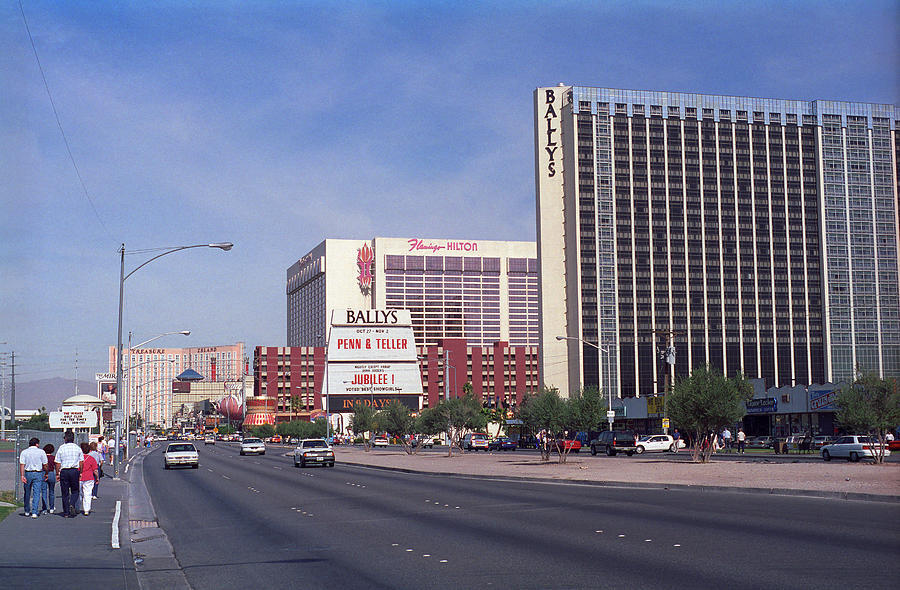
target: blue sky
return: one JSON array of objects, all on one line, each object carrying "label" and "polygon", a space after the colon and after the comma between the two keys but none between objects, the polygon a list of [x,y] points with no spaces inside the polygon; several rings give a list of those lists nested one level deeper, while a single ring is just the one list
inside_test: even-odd
[{"label": "blue sky", "polygon": [[[141,3],[25,1],[22,5],[71,152],[89,196],[83,191],[57,124],[16,0],[0,4],[0,250],[0,350],[16,350],[19,380],[73,376],[77,350],[80,379],[107,370],[106,347],[115,344],[119,243],[132,250],[221,241],[236,243],[231,253],[196,248],[153,262],[127,281],[124,329],[139,339],[186,328],[194,334],[158,340],[160,346],[211,346],[243,341],[249,346],[285,344],[285,269],[324,238],[417,237],[514,240],[535,239],[532,90],[555,83],[809,100],[826,99],[884,103],[900,103],[900,2],[177,2]],[[126,256],[126,272],[151,255]]]}]

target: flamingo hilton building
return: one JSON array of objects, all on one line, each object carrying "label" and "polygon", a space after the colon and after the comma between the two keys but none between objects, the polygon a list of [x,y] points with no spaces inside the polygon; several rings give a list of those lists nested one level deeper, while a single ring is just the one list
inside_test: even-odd
[{"label": "flamingo hilton building", "polygon": [[766,388],[852,380],[856,367],[884,376],[900,376],[900,299],[898,295],[898,185],[900,109],[892,105],[817,100],[801,101],[558,85],[534,90],[538,254],[540,259],[541,374],[543,383],[571,389],[594,384],[623,397],[662,392],[667,371],[658,351],[674,345],[676,377],[687,375],[693,367],[708,363],[731,375],[739,370],[751,378],[764,379]]},{"label": "flamingo hilton building", "polygon": [[535,242],[376,237],[368,240],[326,239],[287,269],[287,346],[324,346],[330,309],[408,309],[411,313],[416,345],[433,346],[445,338],[465,339],[470,346],[490,346],[501,340],[512,346],[536,346],[538,342],[537,262]]}]

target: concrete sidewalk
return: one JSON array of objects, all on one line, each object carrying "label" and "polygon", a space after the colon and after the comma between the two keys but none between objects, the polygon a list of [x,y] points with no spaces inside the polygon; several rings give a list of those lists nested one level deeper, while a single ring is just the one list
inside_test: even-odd
[{"label": "concrete sidewalk", "polygon": [[[94,501],[89,517],[80,514],[74,519],[62,518],[62,500],[57,483],[55,514],[42,514],[36,519],[24,516],[24,509],[16,510],[0,523],[0,581],[5,588],[57,587],[80,588],[108,588],[139,589],[126,536],[123,540],[121,535],[126,522],[124,500],[127,496],[129,483],[123,480],[115,481],[111,478],[103,478],[99,488],[100,499]],[[122,549],[113,548],[113,525],[118,504],[119,509],[118,532]]]},{"label": "concrete sidewalk", "polygon": [[365,452],[362,446],[339,446],[335,448],[337,462],[416,472],[539,480],[569,481],[597,485],[632,485],[642,487],[671,487],[726,490],[896,502],[900,502],[900,463],[877,465],[865,462],[857,463],[778,459],[759,457],[730,457],[722,460],[715,458],[708,464],[697,464],[685,459],[682,452],[675,456],[663,452],[629,457],[623,454],[613,457],[584,453],[570,454],[565,464],[559,464],[555,453],[547,464],[535,453],[511,452],[454,452],[453,457],[447,458],[445,449],[438,448],[408,456],[399,446]]}]

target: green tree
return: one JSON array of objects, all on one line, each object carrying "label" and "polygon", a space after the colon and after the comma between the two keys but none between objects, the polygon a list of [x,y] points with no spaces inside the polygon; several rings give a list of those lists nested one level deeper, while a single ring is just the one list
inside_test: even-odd
[{"label": "green tree", "polygon": [[[543,439],[543,444],[539,445],[541,452],[541,461],[548,461],[551,451],[551,445],[546,437],[554,438],[568,427],[571,419],[571,411],[568,402],[560,397],[557,388],[542,388],[537,395],[525,398],[519,409],[519,418],[528,426],[536,432],[545,431],[546,435]],[[565,461],[564,453],[560,453],[560,463]]]},{"label": "green tree", "polygon": [[219,434],[224,435],[230,435],[236,432],[236,428],[228,424],[223,424],[218,426]]},{"label": "green tree", "polygon": [[290,409],[292,416],[292,422],[293,420],[293,414],[298,412],[304,408],[301,397],[297,395],[292,395],[290,398]]},{"label": "green tree", "polygon": [[301,438],[301,431],[302,427],[300,421],[293,420],[289,422],[283,422],[276,425],[276,433],[286,439],[293,437]]},{"label": "green tree", "polygon": [[[416,433],[432,438],[444,431],[447,425],[446,419],[442,412],[435,408],[424,408],[417,417],[414,428]],[[422,439],[418,440],[415,449],[416,453],[421,446]]]},{"label": "green tree", "polygon": [[452,456],[452,449],[454,445],[461,451],[461,439],[468,432],[484,429],[487,423],[486,417],[481,412],[482,406],[471,394],[463,397],[441,401],[435,409],[444,425],[450,444],[448,444],[448,456]]},{"label": "green tree", "polygon": [[667,401],[667,410],[670,418],[685,430],[691,432],[695,442],[692,455],[694,461],[705,463],[709,461],[713,448],[712,436],[716,436],[724,427],[741,419],[746,411],[744,403],[753,397],[753,387],[740,372],[731,378],[727,378],[720,372],[707,365],[693,369],[690,376],[677,382]]},{"label": "green tree", "polygon": [[39,413],[31,416],[27,419],[23,421],[18,421],[18,425],[20,428],[33,430],[48,431],[50,430],[49,419],[49,414],[45,412],[45,407],[41,407]]},{"label": "green tree", "polygon": [[269,438],[275,434],[275,427],[269,424],[263,424],[257,426],[251,427],[249,429],[252,435],[262,439]]},{"label": "green tree", "polygon": [[837,407],[836,418],[841,427],[848,431],[875,436],[879,443],[874,452],[874,459],[877,464],[883,463],[886,444],[885,435],[900,424],[900,391],[897,380],[893,378],[883,379],[870,372],[860,372],[854,382],[843,387],[838,391],[836,402]]},{"label": "green tree", "polygon": [[412,445],[407,438],[414,433],[416,419],[411,414],[409,409],[397,400],[393,400],[383,407],[375,416],[375,424],[378,429],[387,433],[391,437],[399,439],[402,447],[408,454],[412,454]]},{"label": "green tree", "polygon": [[139,413],[135,413],[130,416],[129,421],[131,425],[135,428],[139,429],[143,429],[144,423],[142,415]]},{"label": "green tree", "polygon": [[605,421],[608,404],[598,388],[589,387],[571,396],[568,401],[569,411],[567,426],[573,430],[589,432],[596,429]]},{"label": "green tree", "polygon": [[349,422],[349,428],[357,435],[363,437],[364,445],[364,449],[367,453],[370,449],[371,441],[372,440],[365,438],[365,433],[375,430],[375,416],[376,412],[372,406],[362,403],[355,403]]}]

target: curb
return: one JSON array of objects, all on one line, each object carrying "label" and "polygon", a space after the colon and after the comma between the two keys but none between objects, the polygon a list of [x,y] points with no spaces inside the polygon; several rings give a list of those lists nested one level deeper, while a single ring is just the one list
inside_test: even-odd
[{"label": "curb", "polygon": [[143,450],[134,456],[130,471],[128,502],[128,519],[125,524],[127,535],[122,537],[128,539],[139,586],[143,589],[151,590],[156,588],[181,589],[190,590],[190,586],[164,530],[158,526],[157,516],[143,478],[143,459],[151,450]]},{"label": "curb", "polygon": [[434,476],[487,480],[493,480],[550,484],[561,483],[579,486],[636,489],[675,490],[742,494],[743,493],[857,501],[891,503],[900,503],[900,496],[862,493],[858,492],[836,492],[816,490],[803,490],[784,488],[750,488],[696,484],[678,484],[635,482],[601,481],[591,481],[565,478],[553,479],[499,475],[468,474],[455,472],[440,472],[424,471],[407,468],[381,466],[343,460],[341,464],[386,471]]}]

